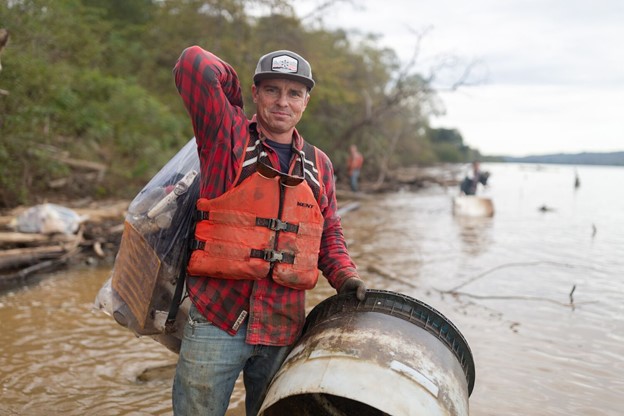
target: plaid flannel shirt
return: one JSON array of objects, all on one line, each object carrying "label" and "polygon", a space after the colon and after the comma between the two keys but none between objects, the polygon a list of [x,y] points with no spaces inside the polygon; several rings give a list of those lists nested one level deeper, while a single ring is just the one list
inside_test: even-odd
[{"label": "plaid flannel shirt", "polygon": [[[197,46],[193,46],[184,50],[174,68],[175,83],[191,118],[197,143],[201,170],[200,197],[211,199],[220,196],[232,187],[245,156],[245,147],[252,130],[255,130],[255,116],[249,121],[244,113],[242,97],[238,76],[232,67],[213,54]],[[292,289],[278,284],[269,279],[256,280],[234,280],[195,276],[187,276],[187,289],[192,302],[205,317],[216,326],[234,335],[243,323],[247,324],[247,343],[280,346],[293,344],[299,335],[305,321],[305,291]],[[332,163],[324,152],[319,152],[318,168],[325,189],[320,199],[320,207],[324,217],[324,228],[320,249],[318,266],[333,287],[339,289],[346,279],[357,276],[355,265],[348,254],[336,202]],[[279,170],[278,155],[270,147],[266,146],[271,164]],[[303,139],[295,129],[292,144],[298,149],[303,148]]]}]

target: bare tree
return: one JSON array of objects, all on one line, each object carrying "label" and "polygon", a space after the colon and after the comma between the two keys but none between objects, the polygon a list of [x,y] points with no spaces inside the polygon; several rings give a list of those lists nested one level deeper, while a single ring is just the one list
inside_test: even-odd
[{"label": "bare tree", "polygon": [[[378,176],[374,187],[381,187],[391,166],[390,160],[396,155],[398,142],[415,136],[415,126],[428,124],[427,119],[431,114],[441,112],[440,104],[435,95],[441,91],[454,91],[463,86],[480,84],[484,82],[483,78],[475,75],[475,70],[480,68],[482,63],[478,59],[463,65],[457,57],[449,55],[443,55],[431,62],[426,70],[422,70],[421,51],[423,42],[431,27],[419,32],[413,31],[415,38],[413,51],[409,59],[401,65],[391,78],[382,95],[376,95],[369,91],[362,91],[364,106],[359,118],[354,119],[343,132],[340,142],[349,143],[356,137],[367,137],[363,132],[377,129],[384,137],[384,144],[379,146],[367,146],[376,148],[376,169]],[[447,85],[442,84],[437,77],[444,72],[449,72],[453,75],[447,77]]]}]

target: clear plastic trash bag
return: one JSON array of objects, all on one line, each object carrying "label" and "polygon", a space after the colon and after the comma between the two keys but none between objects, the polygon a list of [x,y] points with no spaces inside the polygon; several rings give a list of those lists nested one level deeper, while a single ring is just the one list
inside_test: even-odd
[{"label": "clear plastic trash bag", "polygon": [[56,234],[54,233],[74,234],[78,231],[80,224],[88,218],[79,215],[74,211],[66,207],[50,203],[43,203],[29,208],[12,221],[11,226],[17,231],[27,233]]},{"label": "clear plastic trash bag", "polygon": [[130,203],[124,223],[124,230],[111,275],[97,295],[94,307],[112,316],[116,322],[132,331],[138,336],[148,335],[174,352],[178,352],[184,324],[188,316],[190,302],[187,298],[182,302],[174,322],[167,324],[167,319],[179,276],[183,278],[186,265],[189,239],[194,228],[195,205],[199,195],[199,162],[194,137],[158,172]]}]

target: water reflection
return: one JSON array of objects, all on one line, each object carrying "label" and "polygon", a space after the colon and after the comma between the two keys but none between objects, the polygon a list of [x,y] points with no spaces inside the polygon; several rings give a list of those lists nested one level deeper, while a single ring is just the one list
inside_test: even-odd
[{"label": "water reflection", "polygon": [[59,273],[51,276],[40,284],[7,294],[1,298],[0,317],[2,324],[2,357],[0,361],[0,373],[3,392],[0,414],[41,415],[54,414],[81,415],[85,414],[116,415],[140,412],[144,414],[170,414],[170,378],[141,381],[138,377],[148,368],[171,364],[175,357],[165,349],[149,339],[138,339],[121,327],[114,325],[108,317],[101,313],[92,313],[95,289],[102,284],[108,276],[108,270],[86,269]]},{"label": "water reflection", "polygon": [[477,256],[486,251],[492,243],[491,231],[493,223],[493,218],[454,216],[459,238],[462,243],[462,251],[469,256]]}]

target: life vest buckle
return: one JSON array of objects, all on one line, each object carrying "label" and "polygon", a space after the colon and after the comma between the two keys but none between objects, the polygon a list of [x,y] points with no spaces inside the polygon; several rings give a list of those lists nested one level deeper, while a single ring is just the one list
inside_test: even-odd
[{"label": "life vest buckle", "polygon": [[272,250],[264,250],[264,255],[263,259],[266,261],[271,262],[281,262],[283,259],[283,253],[278,251]]},{"label": "life vest buckle", "polygon": [[271,218],[273,219],[269,219],[269,223],[268,228],[274,231],[286,231],[288,228],[288,223],[283,221],[279,219]]}]

